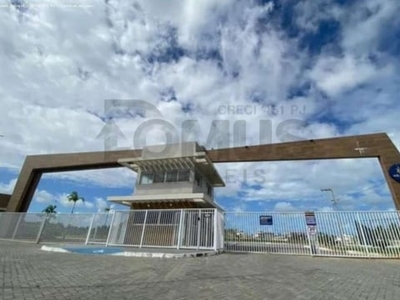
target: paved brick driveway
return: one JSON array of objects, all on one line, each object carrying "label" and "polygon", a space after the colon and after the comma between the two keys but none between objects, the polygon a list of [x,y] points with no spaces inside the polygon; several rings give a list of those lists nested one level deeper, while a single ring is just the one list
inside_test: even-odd
[{"label": "paved brick driveway", "polygon": [[39,250],[39,246],[8,242],[0,242],[0,299],[171,299],[328,299],[344,299],[348,300],[365,299],[400,299],[400,261],[357,260],[349,259],[331,259],[259,254],[227,254],[205,258],[169,259],[137,258],[102,256],[84,256],[77,254],[52,253]]}]

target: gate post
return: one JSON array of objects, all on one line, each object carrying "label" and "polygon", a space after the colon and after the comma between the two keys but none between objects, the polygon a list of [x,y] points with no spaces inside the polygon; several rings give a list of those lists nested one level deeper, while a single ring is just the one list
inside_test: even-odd
[{"label": "gate post", "polygon": [[180,211],[180,218],[179,225],[178,234],[177,249],[179,250],[181,246],[182,231],[183,219],[184,212],[182,208]]},{"label": "gate post", "polygon": [[11,239],[14,240],[19,227],[23,216],[25,216],[25,213],[20,213],[20,216],[19,217],[15,228]]},{"label": "gate post", "polygon": [[88,232],[87,235],[85,242],[85,246],[86,245],[88,244],[91,232],[95,218],[96,214],[93,214],[90,225],[89,226]]},{"label": "gate post", "polygon": [[36,240],[36,243],[39,244],[40,240],[42,234],[46,223],[48,218],[48,214],[46,214],[44,219],[39,230]]},{"label": "gate post", "polygon": [[214,216],[213,233],[213,240],[214,246],[213,244],[214,251],[215,251],[219,250],[217,249],[218,245],[217,246],[218,240],[218,230],[219,232],[218,223],[218,210],[216,209],[214,209]]},{"label": "gate post", "polygon": [[116,212],[114,210],[112,213],[112,216],[109,230],[106,242],[106,247],[108,247],[111,236],[112,231],[113,227],[114,220]]},{"label": "gate post", "polygon": [[148,210],[146,210],[144,221],[142,231],[140,243],[139,248],[142,248],[144,236],[146,223],[147,221]]}]

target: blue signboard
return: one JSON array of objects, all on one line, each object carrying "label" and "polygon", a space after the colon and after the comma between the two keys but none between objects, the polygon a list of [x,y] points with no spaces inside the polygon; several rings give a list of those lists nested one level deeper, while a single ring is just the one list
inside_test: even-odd
[{"label": "blue signboard", "polygon": [[390,167],[388,172],[391,177],[392,178],[396,181],[400,183],[400,164],[395,164]]},{"label": "blue signboard", "polygon": [[273,217],[270,215],[263,215],[265,216],[260,216],[260,225],[273,225]]},{"label": "blue signboard", "polygon": [[318,225],[316,223],[315,213],[313,212],[306,212],[305,215],[306,221],[306,225],[309,226],[314,226]]}]

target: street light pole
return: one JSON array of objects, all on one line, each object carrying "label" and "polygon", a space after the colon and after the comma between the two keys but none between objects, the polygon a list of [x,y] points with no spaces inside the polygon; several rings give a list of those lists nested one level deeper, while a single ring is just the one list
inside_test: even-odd
[{"label": "street light pole", "polygon": [[335,195],[334,191],[330,188],[326,189],[321,189],[321,191],[328,191],[332,194],[332,198],[331,202],[332,200],[334,208],[335,211],[339,210],[337,208],[338,200]]},{"label": "street light pole", "polygon": [[[334,210],[336,213],[338,210],[338,199],[337,199],[333,190],[334,189],[328,188],[324,188],[326,189],[321,189],[321,191],[326,192],[330,192],[332,195],[332,200],[331,200],[333,204]],[[341,222],[340,221],[336,214],[336,220],[338,224],[339,229],[341,238],[341,242],[344,243],[344,236]]]}]

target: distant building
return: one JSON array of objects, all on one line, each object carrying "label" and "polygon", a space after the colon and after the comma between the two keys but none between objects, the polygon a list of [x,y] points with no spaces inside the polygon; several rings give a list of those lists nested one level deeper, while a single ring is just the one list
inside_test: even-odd
[{"label": "distant building", "polygon": [[236,233],[236,237],[239,238],[245,237],[245,233],[243,231],[239,231],[237,232]]},{"label": "distant building", "polygon": [[276,235],[272,232],[264,232],[260,231],[254,234],[254,238],[267,239],[273,239],[275,236]]},{"label": "distant building", "polygon": [[358,240],[357,237],[351,235],[343,234],[343,236],[336,237],[335,241],[339,243],[343,243],[345,245],[350,245],[357,244]]}]

